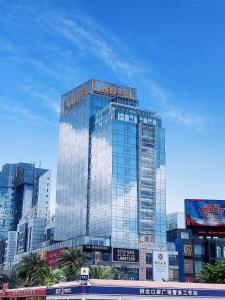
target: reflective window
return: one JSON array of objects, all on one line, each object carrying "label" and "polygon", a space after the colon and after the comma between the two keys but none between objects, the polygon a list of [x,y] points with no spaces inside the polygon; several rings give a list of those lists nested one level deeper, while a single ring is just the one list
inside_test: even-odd
[{"label": "reflective window", "polygon": [[146,264],[152,264],[153,256],[153,254],[151,253],[146,253]]},{"label": "reflective window", "polygon": [[181,234],[181,239],[189,239],[190,237],[189,232],[182,231]]},{"label": "reflective window", "polygon": [[222,251],[221,246],[216,246],[216,254],[217,258],[221,258],[222,256]]},{"label": "reflective window", "polygon": [[195,266],[195,274],[199,274],[201,272],[202,266],[203,264],[201,260],[195,260],[195,264],[194,262]]},{"label": "reflective window", "polygon": [[204,255],[204,246],[202,245],[194,245],[194,255],[196,256],[200,256]]},{"label": "reflective window", "polygon": [[147,266],[146,271],[146,279],[149,280],[153,280],[153,272],[152,268],[148,268]]},{"label": "reflective window", "polygon": [[178,264],[178,255],[174,255],[170,254],[169,257],[169,266],[177,266]]}]

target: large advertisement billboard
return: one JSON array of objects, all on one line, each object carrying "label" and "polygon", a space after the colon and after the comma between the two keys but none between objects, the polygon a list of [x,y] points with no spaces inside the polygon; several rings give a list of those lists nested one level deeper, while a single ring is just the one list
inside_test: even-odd
[{"label": "large advertisement billboard", "polygon": [[203,200],[189,199],[185,199],[185,206],[186,226],[187,228],[199,230],[203,229],[212,230],[221,230],[225,231],[225,200]]}]

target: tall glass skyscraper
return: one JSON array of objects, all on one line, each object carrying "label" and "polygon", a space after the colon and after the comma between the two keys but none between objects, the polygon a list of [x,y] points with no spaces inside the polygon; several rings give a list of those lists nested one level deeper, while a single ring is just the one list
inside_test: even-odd
[{"label": "tall glass skyscraper", "polygon": [[35,168],[35,164],[23,163],[16,164],[5,164],[0,172],[0,240],[7,238],[9,231],[15,231],[18,223],[21,218],[27,217],[31,213],[37,217],[47,218],[49,211],[50,177],[50,171],[42,168]]},{"label": "tall glass skyscraper", "polygon": [[110,238],[112,247],[130,248],[151,247],[155,245],[162,248],[166,243],[166,206],[165,183],[165,133],[161,123],[161,119],[153,112],[139,108],[139,102],[137,98],[136,89],[96,80],[90,80],[62,96],[59,142],[58,170],[56,204],[56,217],[55,240],[63,240],[83,236],[90,236]]}]

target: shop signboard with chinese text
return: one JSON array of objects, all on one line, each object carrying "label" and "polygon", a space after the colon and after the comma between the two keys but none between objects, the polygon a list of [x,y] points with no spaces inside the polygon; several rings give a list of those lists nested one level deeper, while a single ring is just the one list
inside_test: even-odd
[{"label": "shop signboard with chinese text", "polygon": [[139,250],[135,249],[131,249],[117,248],[113,248],[113,261],[122,262],[139,262]]},{"label": "shop signboard with chinese text", "polygon": [[156,281],[168,281],[169,275],[169,271],[168,256],[168,252],[164,250],[163,251],[159,250],[154,250],[153,253],[153,280]]}]

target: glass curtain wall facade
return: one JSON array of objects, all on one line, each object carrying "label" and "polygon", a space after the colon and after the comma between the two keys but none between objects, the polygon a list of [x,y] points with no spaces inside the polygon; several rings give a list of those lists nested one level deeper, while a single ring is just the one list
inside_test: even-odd
[{"label": "glass curtain wall facade", "polygon": [[88,167],[89,128],[89,119],[90,101],[89,97],[87,97],[77,105],[76,108],[67,113],[61,120],[60,126],[58,168],[56,206],[56,240],[64,240],[77,236],[86,234],[87,197]]},{"label": "glass curtain wall facade", "polygon": [[17,213],[17,203],[15,189],[15,181],[16,169],[16,165],[15,165],[8,164],[4,165],[0,173],[0,240],[5,239],[6,239],[8,235],[8,231],[13,230],[16,228],[16,221],[15,217]]},{"label": "glass curtain wall facade", "polygon": [[[16,164],[5,164],[0,172],[0,240],[7,237],[9,231],[15,231],[18,223],[21,218],[26,216],[34,210],[34,214],[38,213],[37,212],[38,204],[42,202],[42,213],[46,216],[48,215],[49,207],[50,181],[50,171],[45,169],[35,168],[35,164],[20,163]],[[44,184],[46,187],[44,200],[40,199],[39,190]],[[43,175],[48,173],[47,178]],[[42,176],[44,176],[45,180],[42,179]]]},{"label": "glass curtain wall facade", "polygon": [[86,235],[110,238],[112,247],[124,247],[129,248],[150,247],[155,244],[166,246],[165,180],[165,139],[164,130],[161,125],[161,120],[155,113],[145,110],[139,109],[135,89],[94,80],[90,80],[62,97],[62,112],[60,124],[57,193],[56,222],[55,237],[58,241]]}]

